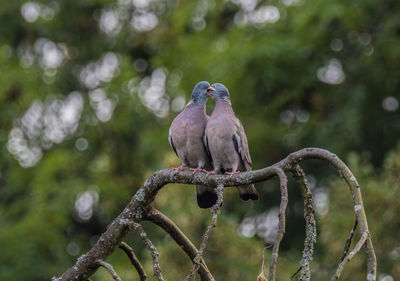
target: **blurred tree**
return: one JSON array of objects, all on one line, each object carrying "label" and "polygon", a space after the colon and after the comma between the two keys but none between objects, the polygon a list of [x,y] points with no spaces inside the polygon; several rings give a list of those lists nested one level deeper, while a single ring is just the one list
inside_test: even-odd
[{"label": "blurred tree", "polygon": [[[399,83],[400,4],[396,1],[310,1],[208,0],[204,1],[142,0],[62,0],[58,1],[13,1],[0,7],[0,213],[2,254],[0,258],[0,280],[42,280],[62,271],[94,241],[126,203],[147,176],[158,168],[177,166],[178,160],[168,146],[167,135],[171,120],[184,106],[195,83],[202,80],[224,83],[230,90],[234,109],[245,126],[255,169],[266,166],[284,157],[287,153],[306,146],[316,146],[328,149],[344,159],[351,152],[362,159],[371,171],[360,176],[368,213],[373,212],[377,219],[371,222],[372,234],[379,240],[385,240],[377,256],[388,262],[382,266],[382,274],[396,276],[398,246],[392,237],[400,229],[397,223],[390,232],[386,227],[396,216],[385,215],[385,222],[378,217],[383,214],[395,214],[397,189],[389,188],[396,180],[397,165],[382,165],[385,155],[396,147],[400,134],[398,93]],[[211,266],[217,277],[224,279],[228,271],[233,279],[252,279],[257,273],[259,264],[254,255],[273,234],[273,218],[279,203],[279,190],[271,184],[260,184],[261,200],[255,204],[243,204],[233,195],[223,209],[219,233],[209,242],[221,248],[208,257],[216,261]],[[206,213],[196,208],[193,192],[170,186],[160,194],[157,204],[189,233],[199,236],[207,218]],[[282,265],[295,271],[299,258],[293,249],[301,249],[302,233],[297,230],[303,226],[300,193],[292,189],[289,206],[287,235],[281,246],[288,252],[282,259]],[[329,260],[334,224],[321,228],[320,261]],[[169,279],[181,276],[180,269],[189,262],[171,255],[161,258],[161,263],[171,263]],[[315,178],[316,192],[322,203],[334,196],[323,188],[329,184],[324,178]],[[149,229],[161,251],[174,252],[164,235]],[[124,257],[115,255],[113,264],[125,270],[122,278],[133,278],[133,273]],[[130,237],[148,270],[151,266],[149,257],[137,237]],[[350,219],[328,209],[323,218],[351,226]],[[323,175],[326,171],[311,162],[307,170],[312,175]],[[378,191],[371,188],[383,182],[370,179],[375,172],[388,188]],[[249,256],[245,263],[235,257],[247,251]],[[95,280],[110,278],[101,271],[97,273]],[[248,252],[249,244],[258,246],[257,251]],[[399,153],[393,152],[388,159],[395,159]],[[227,255],[230,263],[220,261]],[[353,275],[346,280],[362,279]],[[261,227],[248,222],[257,220]]]}]

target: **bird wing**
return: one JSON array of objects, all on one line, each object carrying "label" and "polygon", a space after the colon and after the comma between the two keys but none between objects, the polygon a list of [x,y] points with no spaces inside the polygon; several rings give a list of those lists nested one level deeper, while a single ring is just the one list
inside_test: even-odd
[{"label": "bird wing", "polygon": [[207,154],[209,159],[210,159],[212,163],[212,160],[213,162],[212,157],[209,146],[208,139],[206,132],[204,132],[203,139],[203,143]]},{"label": "bird wing", "polygon": [[171,134],[171,127],[169,130],[168,140],[170,145],[173,149],[176,155],[179,157],[176,149],[173,143],[172,137]]},{"label": "bird wing", "polygon": [[233,140],[235,147],[236,150],[239,155],[246,170],[251,170],[252,166],[252,163],[249,151],[247,137],[245,133],[244,128],[242,124],[239,119],[235,118],[234,122],[236,127],[236,130],[233,136]]}]

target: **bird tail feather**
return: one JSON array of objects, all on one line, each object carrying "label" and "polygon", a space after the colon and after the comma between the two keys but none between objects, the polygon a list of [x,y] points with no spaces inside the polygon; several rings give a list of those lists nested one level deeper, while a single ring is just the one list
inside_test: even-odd
[{"label": "bird tail feather", "polygon": [[204,208],[206,209],[212,207],[217,201],[218,197],[213,187],[211,187],[200,185],[196,185],[196,191],[197,201],[200,208]]},{"label": "bird tail feather", "polygon": [[254,184],[250,184],[248,185],[239,186],[237,187],[239,194],[240,198],[244,201],[253,200],[257,200],[259,199],[259,195],[256,189],[255,188]]}]

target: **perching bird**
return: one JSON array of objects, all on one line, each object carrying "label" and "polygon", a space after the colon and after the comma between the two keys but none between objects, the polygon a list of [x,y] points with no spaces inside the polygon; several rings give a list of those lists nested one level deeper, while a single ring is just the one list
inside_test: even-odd
[{"label": "perching bird", "polygon": [[[235,115],[231,105],[228,89],[223,85],[219,83],[214,83],[208,90],[208,94],[215,99],[215,107],[207,123],[204,139],[205,146],[209,153],[215,169],[207,174],[214,174],[220,171],[231,176],[242,171],[250,171],[252,168],[252,163],[249,151],[247,138],[242,124]],[[258,193],[253,184],[238,186],[239,195],[242,200],[258,200]]]},{"label": "perching bird", "polygon": [[[212,169],[211,161],[204,146],[203,139],[205,128],[208,118],[205,111],[205,104],[208,97],[207,89],[211,86],[207,81],[197,83],[193,90],[191,99],[184,109],[172,122],[169,132],[169,143],[182,163],[180,167],[173,169],[182,170],[186,167],[189,167],[195,173],[203,169]],[[214,188],[200,185],[196,185],[197,201],[200,208],[208,208],[213,206],[217,200],[217,195]]]}]

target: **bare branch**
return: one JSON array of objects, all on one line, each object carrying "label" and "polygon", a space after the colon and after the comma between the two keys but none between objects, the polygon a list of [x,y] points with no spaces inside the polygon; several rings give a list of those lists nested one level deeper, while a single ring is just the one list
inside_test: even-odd
[{"label": "bare branch", "polygon": [[264,277],[265,267],[265,250],[270,248],[274,245],[271,245],[267,246],[263,248],[262,257],[262,262],[261,271],[257,278],[257,281],[262,281],[266,280],[265,275]]},{"label": "bare branch", "polygon": [[112,265],[105,262],[101,260],[99,260],[97,261],[98,265],[99,265],[107,269],[112,276],[114,280],[118,281],[122,281],[122,280],[117,274],[114,269]]},{"label": "bare branch", "polygon": [[284,235],[285,229],[286,219],[285,217],[286,213],[286,209],[288,202],[287,180],[287,176],[281,168],[276,168],[275,171],[279,178],[280,184],[281,196],[281,200],[279,214],[279,219],[278,230],[274,241],[273,246],[270,264],[269,279],[270,281],[274,281],[276,272],[276,266],[279,250],[280,243]]},{"label": "bare branch", "polygon": [[342,271],[343,271],[344,266],[359,252],[361,248],[366,242],[368,238],[369,234],[370,233],[364,232],[361,237],[360,239],[354,248],[349,254],[339,265],[334,275],[331,280],[332,281],[338,280]]},{"label": "bare branch", "polygon": [[216,227],[217,219],[219,212],[223,202],[223,194],[224,186],[222,185],[218,185],[216,189],[216,191],[218,198],[211,210],[212,217],[212,221],[210,225],[208,226],[206,231],[203,236],[200,246],[195,258],[193,260],[194,264],[191,270],[184,280],[184,281],[188,281],[199,269],[201,266],[201,262],[202,255],[205,249],[207,241],[209,237],[210,232]]},{"label": "bare branch", "polygon": [[[146,219],[154,223],[159,226],[171,236],[171,237],[190,258],[193,263],[198,251],[198,250],[193,244],[185,235],[174,222],[158,210],[153,207],[148,214]],[[202,281],[214,281],[214,279],[207,267],[202,257],[200,261],[202,265],[199,270],[199,274]]]},{"label": "bare branch", "polygon": [[119,246],[119,248],[123,250],[126,254],[130,260],[132,264],[136,269],[138,273],[140,280],[141,281],[145,281],[147,277],[146,273],[145,273],[143,268],[141,264],[134,253],[133,249],[126,243],[125,242],[121,242]]},{"label": "bare branch", "polygon": [[[148,178],[119,216],[111,223],[95,245],[86,254],[79,257],[75,264],[60,276],[55,276],[53,280],[85,280],[98,269],[98,265],[97,260],[106,260],[109,255],[118,247],[120,243],[129,231],[129,224],[133,222],[139,222],[145,219],[146,214],[150,213],[151,205],[160,189],[169,183],[197,184],[216,187],[220,184],[227,186],[236,186],[249,184],[267,180],[276,176],[278,170],[285,171],[291,171],[294,165],[306,159],[318,159],[326,161],[339,171],[344,178],[349,187],[353,200],[355,215],[359,225],[359,229],[360,233],[369,232],[368,226],[361,194],[359,186],[357,181],[347,166],[334,154],[326,150],[315,148],[305,148],[289,155],[284,159],[274,165],[258,170],[249,171],[240,173],[231,177],[220,175],[207,176],[203,173],[197,173],[194,175],[189,171],[176,171],[172,169],[165,169],[156,172]],[[371,238],[368,234],[367,240],[364,247],[367,255],[367,280],[372,281],[376,280],[376,258]],[[272,259],[276,262],[277,254],[273,250],[273,255]],[[275,272],[275,264],[273,267]]]},{"label": "bare branch", "polygon": [[354,235],[356,229],[358,224],[357,220],[356,219],[353,227],[345,244],[344,251],[343,249],[343,254],[340,260],[341,263],[345,258],[350,248]]},{"label": "bare branch", "polygon": [[302,267],[303,266],[299,266],[299,268],[295,271],[297,272],[295,272],[290,276],[289,281],[290,281],[301,271]]},{"label": "bare branch", "polygon": [[293,173],[295,178],[301,189],[304,202],[304,216],[306,224],[306,231],[305,229],[306,236],[304,244],[303,256],[300,265],[301,270],[300,281],[309,281],[311,278],[310,264],[313,258],[314,245],[316,242],[317,235],[316,224],[314,214],[313,197],[312,192],[307,180],[304,172],[299,164],[294,165]]},{"label": "bare branch", "polygon": [[[340,175],[344,178],[350,190],[353,201],[355,215],[359,225],[359,231],[361,235],[365,232],[369,233],[368,224],[365,212],[359,184],[349,168],[334,154],[326,150],[315,148],[306,148],[293,153],[275,165],[286,165],[289,169],[293,164],[306,159],[320,159],[326,161],[339,171]],[[364,248],[367,255],[367,280],[372,281],[376,280],[376,268],[377,264],[376,257],[372,242],[370,235],[369,234]]]},{"label": "bare branch", "polygon": [[161,271],[158,258],[159,254],[158,252],[151,241],[141,225],[138,223],[133,223],[129,225],[140,235],[140,237],[145,244],[149,250],[151,254],[153,262],[153,268],[154,274],[157,278],[160,281],[164,281]]}]

